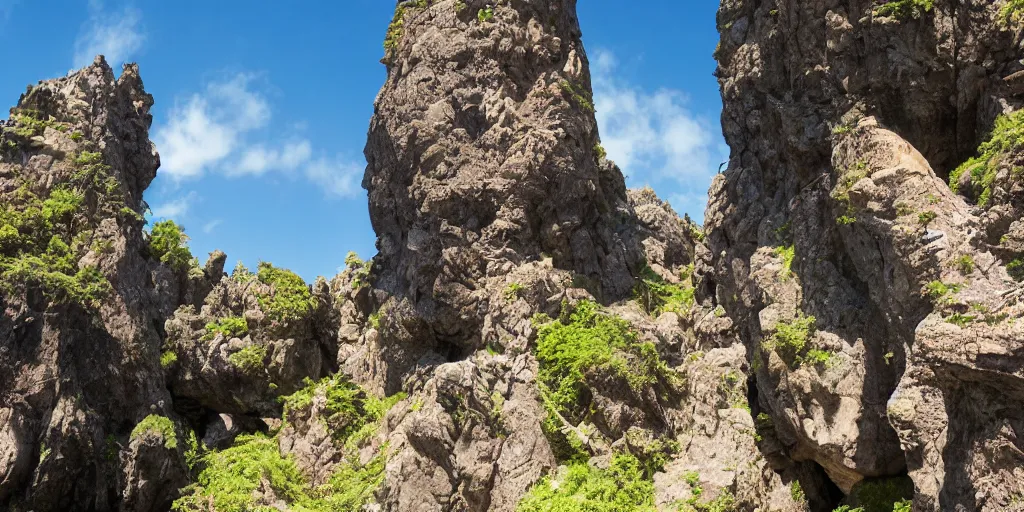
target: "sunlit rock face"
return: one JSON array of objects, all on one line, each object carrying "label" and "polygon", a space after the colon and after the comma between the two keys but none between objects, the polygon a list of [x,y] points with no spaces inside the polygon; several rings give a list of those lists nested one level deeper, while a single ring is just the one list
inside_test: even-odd
[{"label": "sunlit rock face", "polygon": [[[718,295],[737,324],[756,371],[757,407],[774,420],[789,459],[814,462],[832,484],[819,489],[805,488],[808,495],[855,494],[861,483],[910,475],[915,485],[914,510],[1007,510],[1019,505],[1022,446],[1019,436],[1022,374],[1021,341],[1014,319],[1021,314],[1017,299],[1005,299],[1018,286],[1007,272],[1020,255],[1014,233],[1019,194],[1010,177],[1021,152],[1019,142],[1001,145],[990,172],[976,165],[957,171],[1004,122],[996,119],[1020,107],[1022,20],[1013,2],[792,2],[776,4],[734,0],[722,2],[717,19],[722,40],[716,54],[724,104],[723,129],[732,152],[729,169],[712,184],[706,228]],[[802,342],[795,354],[779,346],[780,332],[785,340]]]}]

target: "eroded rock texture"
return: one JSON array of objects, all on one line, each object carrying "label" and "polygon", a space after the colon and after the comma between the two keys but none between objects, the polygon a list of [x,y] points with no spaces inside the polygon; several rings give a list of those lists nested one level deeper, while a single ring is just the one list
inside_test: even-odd
[{"label": "eroded rock texture", "polygon": [[34,85],[23,95],[3,132],[0,168],[4,239],[0,266],[3,284],[0,334],[0,508],[15,510],[167,510],[174,493],[151,488],[155,482],[175,488],[188,482],[181,450],[128,441],[134,426],[150,414],[174,416],[159,361],[161,312],[174,309],[176,298],[158,292],[154,283],[169,279],[167,269],[145,257],[142,216],[142,192],[155,176],[159,158],[147,135],[153,98],[145,92],[136,67],[128,65],[117,80],[101,57],[93,65],[67,77]]},{"label": "eroded rock texture", "polygon": [[[934,7],[889,11],[874,1],[763,2],[727,0],[720,7],[719,77],[724,101],[723,128],[732,152],[729,169],[714,181],[706,214],[716,296],[736,324],[756,373],[756,410],[772,417],[787,459],[814,462],[842,493],[855,491],[861,481],[910,475],[915,484],[914,510],[1006,510],[1021,506],[1022,441],[1020,435],[1021,338],[1016,330],[1018,284],[1007,274],[1008,250],[993,247],[1011,223],[1013,200],[1010,172],[1014,149],[1005,157],[987,213],[951,191],[946,181],[953,170],[974,154],[999,117],[1022,105],[1013,77],[1022,69],[1022,28],[1004,1],[934,1]],[[834,489],[805,483],[808,496],[836,496]]]}]

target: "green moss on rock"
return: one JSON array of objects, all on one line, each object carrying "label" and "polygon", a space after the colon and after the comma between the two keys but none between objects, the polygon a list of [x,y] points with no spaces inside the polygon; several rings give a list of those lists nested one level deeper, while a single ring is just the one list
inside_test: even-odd
[{"label": "green moss on rock", "polygon": [[163,439],[165,448],[170,449],[177,449],[177,441],[174,424],[169,418],[158,415],[149,415],[134,427],[129,438],[133,440],[143,435],[151,433],[160,435]]},{"label": "green moss on rock", "polygon": [[653,482],[643,475],[640,462],[632,455],[615,455],[608,470],[597,469],[584,462],[572,463],[554,476],[546,477],[533,487],[517,506],[516,512],[563,512],[578,511],[601,512],[655,512]]}]

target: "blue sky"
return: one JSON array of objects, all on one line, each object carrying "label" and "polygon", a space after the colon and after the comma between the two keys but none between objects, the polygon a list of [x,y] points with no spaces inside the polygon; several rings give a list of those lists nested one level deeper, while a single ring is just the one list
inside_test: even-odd
[{"label": "blue sky", "polygon": [[[359,187],[365,163],[362,153],[374,99],[385,77],[382,41],[395,6],[391,0],[263,2],[229,0],[157,2],[98,0],[0,0],[0,53],[5,71],[0,76],[0,104],[13,106],[28,83],[59,76],[91,62],[95,54],[104,53],[116,71],[123,61],[138,61],[147,90],[155,96],[153,138],[164,163],[146,196],[156,218],[172,218],[186,227],[194,254],[202,261],[213,248],[227,251],[230,267],[239,259],[251,267],[260,259],[294,270],[307,279],[335,274],[350,249],[367,258],[375,253],[364,191]],[[595,82],[595,103],[604,146],[623,169],[630,187],[649,185],[680,212],[702,220],[710,179],[728,154],[719,125],[720,104],[712,56],[717,40],[714,17],[717,0],[647,1],[642,9],[622,0],[580,0],[579,13]]]}]

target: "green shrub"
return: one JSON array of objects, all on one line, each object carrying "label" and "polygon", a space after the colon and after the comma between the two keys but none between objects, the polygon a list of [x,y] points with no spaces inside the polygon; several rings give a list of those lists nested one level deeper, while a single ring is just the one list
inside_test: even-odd
[{"label": "green shrub", "polygon": [[425,8],[428,4],[428,0],[407,0],[398,4],[392,20],[388,28],[384,43],[385,52],[389,55],[398,47],[402,37],[407,11],[413,8]]},{"label": "green shrub", "polygon": [[73,272],[63,265],[54,265],[54,261],[67,261],[62,257],[56,258],[47,253],[42,256],[22,255],[12,258],[0,258],[0,287],[7,293],[13,293],[22,286],[38,286],[47,298],[57,303],[73,303],[95,308],[100,301],[109,294],[111,287],[105,276],[94,266],[85,266]]},{"label": "green shrub", "polygon": [[894,504],[893,507],[892,512],[911,512],[913,503],[911,499],[902,499]]},{"label": "green shrub", "polygon": [[249,332],[249,328],[246,319],[242,317],[229,317],[220,319],[216,322],[210,322],[205,327],[206,332],[201,339],[205,341],[213,340],[219,334],[228,339],[235,337],[241,338]]},{"label": "green shrub", "polygon": [[794,501],[798,503],[802,503],[806,501],[806,497],[804,492],[799,481],[797,480],[793,480],[790,485],[790,493],[791,497]]},{"label": "green shrub", "polygon": [[166,417],[158,415],[149,415],[134,427],[129,438],[134,439],[142,435],[152,432],[161,435],[164,440],[164,446],[168,449],[177,449],[177,443],[174,423]]},{"label": "green shrub", "polygon": [[362,388],[348,380],[345,376],[341,374],[325,378],[317,382],[307,379],[305,387],[291,395],[280,398],[284,405],[284,418],[286,422],[290,413],[310,406],[315,396],[320,395],[325,397],[324,418],[331,430],[334,439],[339,442],[344,442],[369,424],[373,424],[381,420],[394,404],[404,398],[405,394],[400,394],[384,399],[380,399],[365,392]]},{"label": "green shrub", "polygon": [[775,352],[786,362],[789,367],[794,369],[806,361],[816,364],[826,362],[831,358],[831,354],[820,350],[815,349],[812,356],[807,343],[814,333],[816,320],[814,316],[805,316],[802,312],[791,322],[778,322],[774,328],[774,332],[764,343],[765,348]]},{"label": "green shrub", "polygon": [[54,226],[59,225],[67,225],[70,231],[70,225],[75,215],[79,211],[84,200],[84,195],[76,191],[61,187],[53,189],[50,195],[42,204],[42,215],[44,220],[49,224]]},{"label": "green shrub", "polygon": [[950,295],[958,293],[964,286],[960,284],[947,284],[938,280],[927,283],[925,289],[926,295],[932,299],[934,304],[942,304],[950,301]]},{"label": "green shrub", "polygon": [[891,16],[898,19],[919,18],[928,12],[932,11],[934,7],[934,0],[894,0],[885,3],[875,8],[874,13],[877,16]]},{"label": "green shrub", "polygon": [[291,504],[303,499],[306,482],[293,460],[284,458],[280,455],[276,441],[259,434],[239,436],[233,446],[220,452],[214,452],[203,457],[204,468],[198,476],[196,483],[183,490],[181,499],[176,500],[172,509],[182,511],[208,510],[207,504],[212,504],[215,510],[228,512],[258,510],[253,495],[264,479],[278,497]]},{"label": "green shrub", "polygon": [[167,350],[162,353],[160,361],[162,368],[166,369],[170,367],[176,363],[178,358],[176,354],[173,350]]},{"label": "green shrub", "polygon": [[971,172],[971,183],[982,190],[977,200],[977,204],[983,207],[987,206],[990,200],[994,182],[997,175],[999,166],[1007,154],[1017,151],[1024,145],[1024,110],[1019,110],[1008,115],[1004,115],[997,118],[989,138],[979,146],[978,155],[966,161],[950,173],[950,186],[954,191],[958,192],[960,177],[966,172]]},{"label": "green shrub", "polygon": [[264,367],[264,361],[267,354],[267,350],[266,346],[253,344],[245,346],[240,350],[228,356],[228,361],[234,366],[245,373],[254,374],[259,373]]},{"label": "green shrub", "polygon": [[944,318],[946,322],[956,325],[962,328],[975,321],[978,317],[971,315],[965,315],[961,313],[957,312]]},{"label": "green shrub", "polygon": [[634,296],[647,312],[657,315],[666,312],[675,312],[682,313],[689,310],[694,304],[694,289],[691,284],[690,269],[684,271],[681,285],[672,284],[666,281],[647,265],[641,270],[637,284],[634,288]]},{"label": "green shrub", "polygon": [[858,507],[865,512],[901,512],[910,509],[904,508],[910,505],[909,498],[913,496],[914,488],[912,481],[906,477],[893,477],[887,478],[866,479],[854,486],[848,497],[849,505]]},{"label": "green shrub", "polygon": [[1014,280],[1018,281],[1024,281],[1024,258],[1015,259],[1008,264],[1006,268],[1008,273]]},{"label": "green shrub", "polygon": [[919,222],[922,226],[927,226],[937,217],[937,213],[933,211],[927,211],[919,214],[918,218]]},{"label": "green shrub", "polygon": [[1015,23],[1019,23],[1024,20],[1024,0],[1007,0],[1005,5],[1000,10],[1000,18],[1004,24],[1009,25]]},{"label": "green shrub", "polygon": [[183,229],[172,220],[166,220],[155,223],[149,238],[149,246],[150,254],[159,261],[166,264],[179,271],[188,269],[199,264],[192,255],[188,246],[189,237],[184,233]]},{"label": "green shrub", "polygon": [[372,269],[372,260],[362,261],[355,252],[349,252],[345,261],[347,267],[352,270],[352,288],[357,289],[370,284],[370,280]]},{"label": "green shrub", "polygon": [[652,481],[644,476],[639,462],[634,456],[618,454],[614,456],[608,470],[597,469],[584,462],[576,462],[569,465],[563,474],[544,478],[530,490],[517,506],[516,512],[564,512],[577,511],[600,512],[654,512],[654,490]]},{"label": "green shrub", "polygon": [[286,324],[300,320],[308,316],[318,304],[312,295],[309,288],[302,278],[290,270],[278,268],[267,262],[261,262],[258,267],[257,276],[259,281],[271,287],[269,294],[262,294],[257,298],[262,309],[271,320],[279,323]]},{"label": "green shrub", "polygon": [[591,113],[595,113],[591,94],[580,87],[567,80],[561,80],[559,84],[562,90],[572,98],[577,105],[584,110]]},{"label": "green shrub", "polygon": [[513,302],[519,298],[524,288],[522,284],[516,283],[510,283],[506,288],[504,292],[504,297],[507,302]]},{"label": "green shrub", "polygon": [[846,215],[842,215],[836,219],[837,224],[840,225],[846,226],[854,224],[858,220],[854,217]]},{"label": "green shrub", "polygon": [[99,164],[103,163],[103,157],[101,152],[95,152],[83,151],[76,156],[74,160],[74,164],[79,167]]},{"label": "green shrub", "polygon": [[599,142],[594,147],[595,158],[599,161],[603,160],[607,158],[607,153],[605,149]]},{"label": "green shrub", "polygon": [[774,248],[774,254],[782,260],[782,268],[780,272],[780,276],[783,280],[788,279],[793,276],[792,265],[795,258],[795,247],[791,245],[787,247],[783,246]]},{"label": "green shrub", "polygon": [[557,416],[562,415],[573,426],[586,421],[591,415],[589,400],[589,381],[601,375],[605,383],[610,378],[636,391],[651,385],[669,385],[674,383],[677,376],[659,356],[653,344],[640,342],[625,320],[599,313],[597,304],[582,300],[564,321],[555,321],[540,326],[536,351],[539,367],[537,382],[549,413],[542,426],[558,456],[564,459],[579,456],[583,451],[576,438],[562,433],[563,424]]},{"label": "green shrub", "polygon": [[488,22],[492,21],[494,17],[494,13],[493,8],[489,7],[479,9],[478,14],[478,20],[482,23]]},{"label": "green shrub", "polygon": [[963,255],[955,260],[955,265],[958,270],[962,275],[966,276],[974,272],[975,266],[974,258],[970,255]]}]

